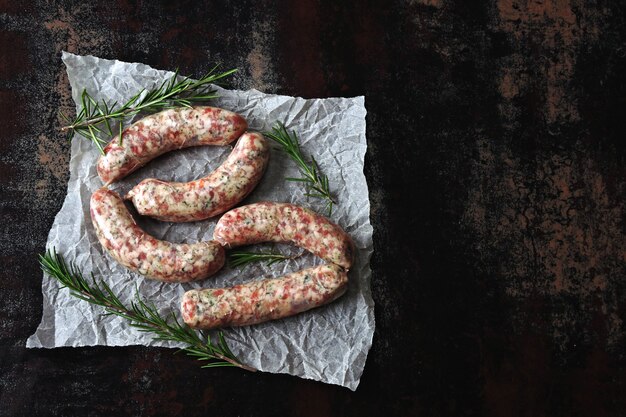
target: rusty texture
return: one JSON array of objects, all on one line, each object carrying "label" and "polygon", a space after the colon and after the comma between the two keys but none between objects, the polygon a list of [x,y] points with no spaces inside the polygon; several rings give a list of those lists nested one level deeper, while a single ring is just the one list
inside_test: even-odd
[{"label": "rusty texture", "polygon": [[[570,0],[463,0],[267,1],[93,2],[36,0],[31,2],[0,1],[0,164],[2,232],[0,246],[0,415],[248,415],[345,416],[349,415],[620,416],[626,409],[626,341],[625,146],[623,122],[626,108],[626,6],[621,2]],[[356,392],[282,375],[252,374],[227,369],[201,370],[194,361],[166,350],[140,347],[26,350],[23,344],[39,323],[42,299],[36,255],[43,251],[48,229],[65,196],[70,146],[59,133],[61,112],[73,113],[70,89],[60,58],[60,50],[138,62],[191,75],[201,74],[217,62],[241,69],[232,82],[233,87],[309,97],[366,95],[368,148],[365,173],[369,183],[376,252],[372,260],[377,330],[360,388]]]}]

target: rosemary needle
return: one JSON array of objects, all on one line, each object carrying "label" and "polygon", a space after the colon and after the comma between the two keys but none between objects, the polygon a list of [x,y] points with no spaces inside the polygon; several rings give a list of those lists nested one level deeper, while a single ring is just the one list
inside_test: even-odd
[{"label": "rosemary needle", "polygon": [[92,283],[88,282],[77,267],[73,264],[68,265],[61,256],[53,249],[38,257],[43,271],[69,289],[71,295],[88,302],[103,307],[107,315],[114,315],[124,318],[129,321],[130,325],[144,332],[154,333],[156,340],[180,342],[187,346],[180,350],[205,363],[202,368],[227,366],[240,368],[250,371],[257,370],[240,362],[230,350],[221,331],[218,334],[217,340],[214,344],[207,333],[205,342],[198,333],[186,325],[180,324],[173,312],[170,320],[161,316],[154,305],[149,305],[137,295],[136,300],[129,307],[122,303],[109,286],[103,281],[98,282],[92,275]]},{"label": "rosemary needle", "polygon": [[291,259],[293,257],[272,252],[259,252],[237,251],[231,251],[228,256],[228,262],[231,267],[236,267],[245,266],[251,263],[259,261],[264,261],[268,267],[276,263]]},{"label": "rosemary needle", "polygon": [[67,124],[61,130],[68,133],[69,140],[76,133],[92,141],[103,155],[104,153],[103,147],[107,142],[98,136],[98,134],[114,135],[110,122],[115,121],[120,122],[120,144],[122,140],[122,125],[125,119],[143,111],[154,112],[176,107],[190,107],[194,104],[218,97],[215,90],[210,85],[234,73],[238,69],[233,69],[220,73],[215,73],[217,66],[215,66],[205,75],[196,81],[186,77],[179,81],[178,69],[169,80],[162,81],[159,87],[149,90],[142,90],[138,92],[126,102],[120,105],[116,102],[109,104],[104,100],[98,102],[84,89],[81,98],[81,110],[73,120],[64,114],[60,114]]},{"label": "rosemary needle", "polygon": [[268,137],[280,145],[281,149],[295,161],[300,171],[302,177],[298,178],[287,177],[285,180],[304,183],[306,190],[305,196],[325,199],[327,204],[328,217],[332,215],[333,205],[337,203],[333,198],[330,191],[328,177],[321,172],[316,160],[312,157],[310,161],[307,161],[302,152],[297,136],[294,131],[288,132],[283,123],[278,123],[273,127],[271,132],[265,132],[264,135]]}]

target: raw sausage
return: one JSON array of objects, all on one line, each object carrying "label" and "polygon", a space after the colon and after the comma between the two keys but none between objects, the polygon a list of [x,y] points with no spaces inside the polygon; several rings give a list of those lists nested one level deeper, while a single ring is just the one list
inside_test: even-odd
[{"label": "raw sausage", "polygon": [[125,198],[131,200],[139,213],[164,221],[179,222],[186,222],[202,220],[218,215],[231,208],[246,197],[254,188],[261,178],[267,166],[270,147],[266,139],[261,134],[247,132],[240,137],[235,147],[225,162],[208,176],[197,180],[185,183],[172,183],[150,178],[142,181],[129,192]]},{"label": "raw sausage", "polygon": [[100,156],[97,165],[98,174],[105,185],[119,180],[147,163],[161,154],[177,149],[203,145],[226,145],[237,139],[247,128],[247,122],[238,114],[219,108],[204,106],[189,108],[179,108],[171,109],[147,116],[139,120],[123,131],[121,145],[118,135],[104,148],[105,155]]},{"label": "raw sausage", "polygon": [[129,269],[153,279],[169,282],[186,282],[204,279],[218,271],[223,266],[225,259],[224,249],[218,242],[212,241],[189,244],[177,244],[159,240],[142,230],[135,222],[120,196],[116,193],[105,188],[101,188],[92,195],[90,203],[90,211],[92,220],[98,239],[107,252],[120,263]]},{"label": "raw sausage", "polygon": [[333,264],[328,264],[288,274],[280,278],[259,280],[227,288],[192,290],[185,293],[181,301],[182,316],[185,323],[194,328],[209,329],[227,326],[244,326],[290,316],[331,302],[343,295],[347,288],[348,278],[345,269]]},{"label": "raw sausage", "polygon": [[170,282],[186,282],[204,279],[218,271],[223,266],[225,259],[225,252],[219,243],[213,241],[190,244],[176,244],[159,240],[148,234],[137,225],[118,194],[105,188],[101,188],[92,195],[90,205],[91,218],[98,238],[100,242],[110,255],[127,268],[153,279]]},{"label": "raw sausage", "polygon": [[262,202],[239,207],[225,213],[218,222],[214,231],[213,239],[228,247],[233,247],[271,241],[276,242],[291,242],[306,249],[325,260],[341,266],[347,270],[352,266],[354,253],[354,246],[350,237],[343,229],[326,218],[308,209],[296,205],[284,203]]},{"label": "raw sausage", "polygon": [[328,264],[291,273],[280,278],[259,280],[227,288],[192,290],[185,293],[181,301],[182,316],[185,323],[191,327],[203,329],[210,329],[227,326],[244,326],[290,316],[331,302],[343,295],[347,288],[348,279],[346,271],[334,264]]},{"label": "raw sausage", "polygon": [[178,222],[186,222],[202,220],[218,215],[229,209],[242,200],[256,187],[266,168],[269,158],[269,145],[264,137],[258,133],[245,133],[239,139],[235,147],[225,162],[208,176],[197,180],[185,183],[171,183],[152,178],[143,180],[126,195],[125,199],[131,199],[138,212],[142,215],[150,216],[163,221]]}]

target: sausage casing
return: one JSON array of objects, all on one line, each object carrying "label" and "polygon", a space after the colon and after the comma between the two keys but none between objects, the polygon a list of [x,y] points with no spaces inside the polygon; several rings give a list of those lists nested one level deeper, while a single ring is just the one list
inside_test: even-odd
[{"label": "sausage casing", "polygon": [[279,278],[257,280],[227,288],[192,290],[185,293],[181,301],[182,316],[185,323],[194,328],[210,329],[228,326],[243,326],[286,317],[332,302],[346,292],[348,281],[347,272],[342,268],[333,264],[327,264],[291,273]]},{"label": "sausage casing", "polygon": [[238,207],[227,212],[219,219],[214,231],[213,239],[228,247],[234,247],[264,242],[290,242],[306,249],[325,260],[349,269],[353,263],[354,251],[354,244],[349,236],[343,229],[326,218],[308,209],[296,205],[285,203],[262,202]]},{"label": "sausage casing", "polygon": [[119,180],[147,163],[158,156],[170,151],[188,147],[206,145],[226,145],[237,139],[247,128],[247,123],[240,115],[223,109],[206,106],[169,109],[142,118],[123,131],[121,145],[119,135],[114,137],[104,149],[105,154],[98,159],[97,166],[98,175],[106,185]]},{"label": "sausage casing", "polygon": [[163,221],[184,222],[203,220],[218,215],[231,208],[246,197],[253,190],[260,180],[268,164],[270,148],[267,140],[259,133],[247,132],[242,135],[228,158],[214,171],[206,177],[194,181],[183,183],[167,182],[152,178],[143,180],[129,192],[125,198],[132,200],[135,207],[140,214],[156,218]]},{"label": "sausage casing", "polygon": [[90,203],[90,211],[92,220],[98,239],[107,252],[121,264],[131,270],[152,279],[168,282],[186,282],[204,279],[218,271],[223,265],[225,261],[225,255],[224,250],[218,242],[212,241],[189,244],[177,244],[165,241],[159,240],[142,230],[135,222],[120,196],[116,193],[105,188],[101,188],[92,195]]}]

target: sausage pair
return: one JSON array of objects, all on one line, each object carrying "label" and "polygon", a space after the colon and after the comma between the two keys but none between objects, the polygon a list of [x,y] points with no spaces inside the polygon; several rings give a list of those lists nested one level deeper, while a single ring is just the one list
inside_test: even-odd
[{"label": "sausage pair", "polygon": [[172,150],[201,145],[227,145],[239,139],[227,160],[208,176],[195,181],[184,183],[172,183],[154,179],[143,180],[128,193],[126,198],[131,200],[139,213],[165,221],[182,222],[203,220],[225,212],[247,196],[259,182],[267,166],[269,158],[269,144],[261,134],[246,132],[247,122],[238,114],[218,108],[202,106],[202,107],[171,109],[145,117],[132,125],[123,132],[121,142],[117,136],[104,148],[105,154],[99,158],[97,165],[98,174],[106,185],[121,179],[160,155]]},{"label": "sausage pair", "polygon": [[183,320],[192,327],[207,329],[230,325],[235,326],[247,325],[292,315],[333,301],[345,293],[348,282],[347,272],[352,265],[355,247],[347,233],[324,217],[297,205],[283,203],[263,202],[239,207],[224,214],[215,226],[214,239],[226,247],[233,247],[263,242],[290,242],[302,247],[325,260],[327,264],[295,272],[276,279],[264,279],[228,288],[193,290],[185,293],[181,302]]},{"label": "sausage pair", "polygon": [[[169,109],[146,117],[133,124],[122,133],[122,141],[116,136],[106,147],[97,164],[97,172],[106,185],[121,179],[160,155],[172,150],[201,145],[225,145],[239,139],[230,155],[218,168],[206,177],[186,183],[172,183],[154,179],[143,180],[127,194],[126,199],[132,200],[138,212],[161,220],[180,222],[202,220],[222,213],[232,207],[248,195],[260,181],[269,161],[269,143],[260,133],[246,132],[247,122],[238,114],[218,108],[202,106],[201,107]],[[92,219],[98,238],[105,249],[124,266],[150,278],[170,282],[185,282],[207,278],[223,266],[225,258],[223,247],[214,241],[188,245],[174,244],[158,240],[146,233],[137,226],[120,197],[105,187],[92,194],[90,210]]]},{"label": "sausage pair", "polygon": [[[205,329],[230,325],[247,325],[290,315],[330,302],[342,295],[347,287],[347,272],[353,260],[353,243],[344,231],[324,217],[296,205],[276,203],[259,203],[241,207],[226,213],[217,224],[213,241],[190,244],[176,244],[158,240],[146,233],[137,226],[120,196],[103,187],[92,195],[90,211],[98,238],[105,249],[124,266],[150,278],[170,282],[186,282],[207,278],[223,266],[225,257],[223,246],[231,247],[268,241],[295,243],[326,260],[329,264],[296,272],[277,279],[261,280],[229,288],[196,290],[185,293],[181,305],[184,321],[191,326]],[[224,212],[242,200],[259,182],[269,160],[269,145],[259,133],[243,133],[247,127],[245,120],[234,113],[210,107],[197,107],[189,109],[171,109],[142,119],[124,131],[123,140],[113,139],[98,162],[98,173],[105,184],[117,181],[167,151],[191,146],[228,144],[241,136],[232,153],[223,164],[207,177],[187,183],[170,183],[154,179],[144,180],[129,192],[126,198],[132,200],[139,213],[167,221],[190,221],[206,219]]]}]

